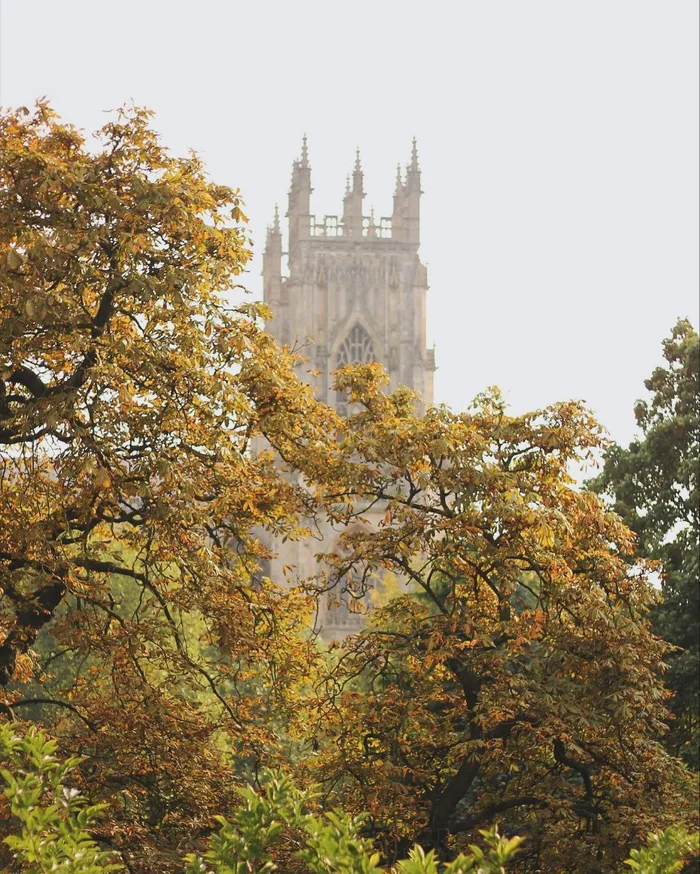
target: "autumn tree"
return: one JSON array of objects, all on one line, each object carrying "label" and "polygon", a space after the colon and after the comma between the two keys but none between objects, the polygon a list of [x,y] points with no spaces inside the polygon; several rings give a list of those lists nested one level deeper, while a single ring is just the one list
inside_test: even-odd
[{"label": "autumn tree", "polygon": [[674,716],[668,741],[670,751],[683,756],[696,770],[700,766],[698,746],[700,739],[700,627],[700,487],[698,481],[700,470],[700,345],[698,334],[687,320],[679,320],[663,344],[665,366],[657,367],[644,384],[652,397],[636,402],[635,417],[643,436],[625,448],[613,444],[606,453],[603,472],[590,484],[596,492],[610,496],[614,501],[614,508],[637,535],[639,550],[644,556],[661,560],[663,602],[653,612],[653,626],[658,634],[679,648],[667,656],[666,685],[675,693],[670,705]]},{"label": "autumn tree", "polygon": [[[366,629],[334,650],[335,659],[310,706],[308,736],[300,737],[306,769],[322,782],[328,795],[370,815],[368,828],[391,858],[416,840],[449,855],[496,821],[527,838],[518,871],[607,872],[615,870],[627,851],[649,831],[682,816],[686,771],[659,744],[666,713],[657,667],[670,648],[650,632],[648,612],[656,597],[645,561],[627,562],[635,546],[632,532],[593,494],[576,490],[567,470],[601,444],[600,429],[580,403],[563,403],[523,416],[509,416],[497,392],[480,397],[472,411],[459,415],[438,407],[418,417],[408,391],[384,395],[380,370],[370,365],[340,372],[339,385],[361,409],[345,423],[336,458],[321,489],[339,523],[355,522],[344,534],[344,552],[326,557],[329,578],[358,596],[363,585],[389,571],[405,579],[408,588],[372,615]],[[360,524],[367,506],[385,507],[383,525]]]},{"label": "autumn tree", "polygon": [[[417,840],[447,856],[497,818],[526,835],[521,871],[609,872],[642,834],[682,815],[685,770],[657,743],[666,714],[657,668],[669,647],[650,632],[646,614],[655,596],[644,560],[634,558],[631,531],[594,496],[574,490],[566,465],[599,444],[597,427],[583,407],[570,403],[511,418],[496,395],[485,395],[473,412],[457,416],[440,407],[418,418],[410,392],[383,395],[380,369],[366,365],[343,373],[338,385],[360,409],[344,423],[294,378],[291,356],[263,332],[256,306],[231,307],[228,298],[250,256],[238,192],[209,183],[196,156],[174,159],[162,148],[144,110],[124,112],[100,131],[94,145],[41,104],[0,117],[0,719],[31,715],[50,723],[64,754],[83,757],[73,779],[95,804],[107,803],[104,820],[85,837],[96,854],[112,851],[131,873],[181,872],[184,852],[200,852],[218,814],[229,817],[240,802],[235,785],[289,755],[305,784],[321,780],[327,798],[367,814],[360,840],[375,839],[388,860]],[[343,584],[356,593],[389,570],[408,585],[379,610],[364,632],[323,659],[307,634],[310,598],[260,574],[267,537],[302,536],[302,522],[321,511],[345,531],[342,545],[307,591]],[[385,522],[377,530],[362,521],[366,508],[379,505]]]},{"label": "autumn tree", "polygon": [[253,531],[295,536],[300,511],[308,512],[309,494],[279,473],[271,454],[250,452],[263,414],[268,440],[322,441],[334,424],[292,374],[290,358],[262,331],[255,306],[232,307],[227,300],[250,256],[239,193],[208,181],[198,157],[174,158],[163,149],[145,111],[130,109],[108,123],[91,143],[41,102],[32,110],[7,111],[0,118],[0,703],[4,718],[26,716],[38,707],[69,754],[80,750],[92,800],[112,805],[101,836],[135,872],[165,872],[181,865],[179,845],[209,830],[212,812],[225,813],[233,795],[234,774],[274,759],[292,688],[305,673],[309,649],[298,633],[307,625],[305,600],[261,577],[257,568],[267,552]]}]

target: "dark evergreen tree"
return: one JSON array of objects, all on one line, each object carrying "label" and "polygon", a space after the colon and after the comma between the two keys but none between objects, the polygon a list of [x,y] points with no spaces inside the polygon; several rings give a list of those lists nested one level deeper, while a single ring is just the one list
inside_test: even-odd
[{"label": "dark evergreen tree", "polygon": [[699,659],[699,594],[700,496],[698,481],[700,462],[700,430],[699,337],[688,320],[679,320],[663,344],[666,365],[657,367],[644,384],[651,394],[651,399],[637,401],[635,415],[643,436],[625,448],[613,445],[606,454],[603,472],[589,484],[594,491],[612,496],[616,510],[637,534],[640,554],[663,562],[662,582],[663,602],[654,612],[654,627],[658,634],[681,649],[668,656],[667,686],[675,693],[671,706],[675,717],[668,739],[670,750],[698,768],[698,740],[700,732]]}]

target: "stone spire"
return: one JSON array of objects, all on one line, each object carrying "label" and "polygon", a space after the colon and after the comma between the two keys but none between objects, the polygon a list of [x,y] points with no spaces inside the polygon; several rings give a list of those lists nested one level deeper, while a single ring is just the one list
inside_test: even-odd
[{"label": "stone spire", "polygon": [[343,207],[343,231],[345,235],[360,238],[362,234],[362,217],[364,192],[363,187],[363,174],[359,148],[357,148],[352,176],[352,187],[346,190]]},{"label": "stone spire", "polygon": [[356,150],[356,154],[353,175],[353,193],[360,193],[364,198],[363,183],[364,181],[362,168],[361,165],[360,152],[359,147]]},{"label": "stone spire", "polygon": [[405,211],[406,201],[406,190],[402,176],[401,164],[398,162],[397,167],[395,189],[393,199],[392,224],[392,238],[398,240],[404,240],[406,233]]},{"label": "stone spire", "polygon": [[377,237],[377,227],[375,219],[375,212],[373,206],[370,211],[369,221],[367,231],[367,236],[372,238]]},{"label": "stone spire", "polygon": [[412,152],[410,166],[410,170],[413,172],[419,172],[418,156],[417,147],[417,141],[415,137],[413,137],[412,142]]},{"label": "stone spire", "polygon": [[289,219],[289,241],[290,249],[294,247],[299,239],[308,238],[310,231],[310,196],[312,191],[311,184],[311,169],[308,158],[307,134],[303,134],[301,158],[294,162],[293,167],[291,185],[289,193],[289,206],[287,215]]},{"label": "stone spire", "polygon": [[417,142],[413,137],[411,158],[407,166],[405,189],[404,211],[405,221],[405,241],[418,245],[420,240],[420,215],[421,175],[418,160]]},{"label": "stone spire", "polygon": [[420,189],[420,170],[418,160],[417,142],[415,136],[412,141],[412,148],[411,159],[407,165],[406,178],[406,187],[409,189],[415,188]]},{"label": "stone spire", "polygon": [[402,194],[403,182],[402,177],[401,164],[397,162],[397,168],[395,189],[394,196]]},{"label": "stone spire", "polygon": [[281,290],[282,237],[279,220],[279,208],[276,204],[273,223],[267,227],[266,243],[263,255],[263,277],[264,299],[275,307],[279,303]]}]

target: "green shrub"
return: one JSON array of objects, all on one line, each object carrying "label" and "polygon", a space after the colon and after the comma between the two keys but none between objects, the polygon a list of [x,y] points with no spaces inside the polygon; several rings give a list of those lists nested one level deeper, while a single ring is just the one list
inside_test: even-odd
[{"label": "green shrub", "polygon": [[[249,787],[240,791],[242,802],[231,823],[219,817],[220,830],[212,839],[209,851],[202,858],[193,854],[188,857],[187,874],[261,874],[275,869],[274,859],[276,852],[283,851],[290,834],[302,836],[303,847],[294,854],[308,874],[381,874],[385,871],[370,841],[360,835],[364,816],[352,817],[338,809],[318,815],[305,811],[313,797],[311,793],[298,790],[287,777],[269,773],[264,792],[258,793]],[[470,851],[441,868],[433,851],[426,853],[416,844],[406,860],[400,861],[392,871],[396,874],[445,874],[505,874],[505,865],[514,855],[522,839],[505,840],[494,830],[482,832],[485,848],[471,846]]]},{"label": "green shrub", "polygon": [[0,729],[0,760],[5,766],[0,771],[5,784],[4,794],[8,800],[11,814],[17,821],[18,833],[4,838],[21,867],[28,874],[101,874],[112,871],[124,871],[123,866],[114,862],[114,854],[103,851],[87,831],[106,805],[88,805],[77,789],[71,787],[71,773],[81,761],[77,757],[61,761],[55,756],[57,744],[39,729],[31,728],[22,736],[12,724],[1,724]]},{"label": "green shrub", "polygon": [[632,850],[629,858],[625,864],[639,874],[676,874],[682,870],[685,860],[690,856],[697,856],[699,849],[699,843],[698,834],[690,835],[682,828],[672,827],[650,836],[645,847]]}]

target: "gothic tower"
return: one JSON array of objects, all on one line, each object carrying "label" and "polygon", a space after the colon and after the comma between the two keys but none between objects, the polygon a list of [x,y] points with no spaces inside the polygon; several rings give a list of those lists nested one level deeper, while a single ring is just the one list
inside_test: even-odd
[{"label": "gothic tower", "polygon": [[[332,372],[346,364],[376,361],[384,365],[389,375],[391,390],[402,384],[418,391],[425,406],[433,404],[434,351],[426,348],[426,269],[419,259],[421,177],[415,140],[405,174],[398,168],[392,215],[376,220],[373,213],[363,215],[364,182],[358,149],[352,175],[348,177],[341,216],[316,217],[311,211],[311,170],[305,136],[300,160],[294,161],[287,214],[288,224],[287,277],[282,272],[283,245],[278,212],[268,229],[263,261],[264,299],[275,315],[268,328],[279,343],[300,350],[307,360],[300,368],[300,377],[315,384],[317,398],[344,413],[346,398],[332,389]],[[314,552],[324,548],[317,543],[286,543],[273,562],[274,571],[281,572],[282,566],[293,566],[298,577],[314,574]],[[319,626],[325,638],[342,637],[361,623],[339,596],[337,605],[320,609]]]},{"label": "gothic tower", "polygon": [[[373,213],[363,216],[363,173],[358,150],[352,175],[348,180],[341,216],[317,217],[311,213],[311,171],[305,137],[301,157],[293,165],[288,212],[288,276],[282,276],[282,236],[278,214],[268,230],[263,262],[264,298],[275,314],[268,328],[280,343],[301,349],[308,361],[303,378],[316,382],[318,399],[343,410],[343,399],[331,390],[332,372],[345,364],[378,361],[384,365],[390,377],[390,388],[406,385],[418,391],[427,407],[433,400],[434,352],[426,348],[426,309],[427,273],[418,256],[420,221],[420,172],[415,141],[404,178],[398,169],[392,216],[375,220]],[[318,377],[309,376],[316,369]]]}]

